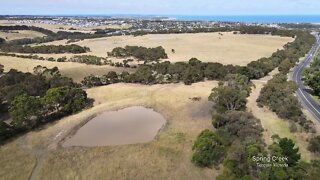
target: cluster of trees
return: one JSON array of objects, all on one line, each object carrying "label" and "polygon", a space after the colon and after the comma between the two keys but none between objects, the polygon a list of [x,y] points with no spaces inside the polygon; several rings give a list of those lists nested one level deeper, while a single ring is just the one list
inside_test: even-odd
[{"label": "cluster of trees", "polygon": [[297,124],[304,130],[308,132],[314,132],[315,130],[312,121],[306,119],[301,109],[301,105],[297,99],[294,94],[297,88],[296,84],[292,81],[287,81],[287,75],[281,73],[276,75],[263,87],[257,100],[258,105],[261,107],[265,106],[270,108],[274,112],[281,118],[289,120],[291,122],[290,129],[293,133],[298,130]]},{"label": "cluster of trees", "polygon": [[[227,113],[214,118],[213,124],[217,128],[216,132],[207,129],[200,133],[193,145],[193,151],[192,162],[199,167],[208,167],[217,166],[222,163],[224,167],[223,173],[216,178],[219,179],[303,179],[317,179],[320,174],[320,161],[313,161],[310,163],[300,161],[301,157],[299,149],[291,139],[285,138],[281,138],[276,135],[272,136],[273,144],[266,148],[261,138],[262,128],[258,120],[253,117],[250,113],[237,111],[228,111]],[[271,161],[271,166],[259,167],[253,157],[266,157],[270,156],[283,157],[288,157],[287,161],[282,162],[279,160]],[[277,163],[282,164],[287,164],[287,166],[279,166],[279,167],[272,165]],[[257,163],[264,164],[269,162],[263,161]]]},{"label": "cluster of trees", "polygon": [[264,148],[263,142],[261,138],[262,134],[262,128],[259,120],[253,117],[251,113],[240,111],[231,110],[223,113],[216,113],[213,117],[213,125],[217,130],[214,132],[210,130],[204,130],[197,138],[193,146],[193,152],[192,161],[196,166],[203,167],[208,167],[217,166],[222,163],[225,166],[223,174],[218,178],[225,179],[231,179],[237,177],[238,179],[251,177],[256,179],[260,169],[252,161],[252,156],[263,154],[267,154]]},{"label": "cluster of trees", "polygon": [[1,49],[2,51],[7,52],[24,53],[28,53],[32,54],[36,53],[41,54],[52,54],[71,53],[76,54],[89,52],[91,50],[87,47],[80,47],[82,46],[71,44],[73,45],[64,45],[66,46],[60,45],[51,45],[31,46],[14,45],[10,46],[2,46]]},{"label": "cluster of trees", "polygon": [[[224,165],[230,170],[230,176],[243,177],[253,172],[258,170],[258,168],[251,165],[250,160],[247,156],[254,155],[250,153],[261,153],[263,149],[263,142],[261,139],[262,132],[263,130],[258,119],[254,118],[252,114],[244,111],[246,107],[246,98],[249,94],[251,90],[251,85],[248,77],[240,74],[229,74],[227,77],[225,82],[219,82],[219,87],[213,89],[211,95],[209,96],[209,100],[214,102],[215,111],[213,117],[213,125],[216,129],[216,133],[209,130],[203,131],[198,137],[194,144],[193,149],[194,152],[192,158],[192,162],[196,165],[202,167],[210,167],[213,165],[218,165],[224,161]],[[236,153],[243,153],[239,156],[236,156]]]},{"label": "cluster of trees", "polygon": [[[44,67],[38,66],[34,68],[34,73],[25,73],[12,69],[8,73],[3,73],[3,69],[0,78],[0,104],[1,108],[0,115],[0,141],[10,138],[20,133],[33,129],[42,124],[72,113],[76,112],[87,106],[87,97],[86,92],[79,88],[79,85],[73,82],[72,79],[61,76],[57,68],[48,69]],[[3,121],[4,117],[9,115],[12,121],[9,123]]]},{"label": "cluster of trees", "polygon": [[220,82],[218,87],[212,89],[212,91],[208,99],[213,102],[214,102],[215,108],[219,113],[223,113],[227,111],[242,111],[246,109],[246,105],[247,99],[246,99],[249,95],[251,91],[251,85],[252,85],[247,77],[243,75],[239,74],[228,74],[225,79],[227,83]]},{"label": "cluster of trees", "polygon": [[191,83],[202,81],[206,78],[210,80],[223,80],[228,73],[235,73],[237,68],[233,66],[224,66],[219,63],[204,63],[194,58],[185,63],[186,62],[180,62],[173,64],[168,61],[151,65],[139,65],[136,72],[131,74],[125,73],[127,75],[122,78],[118,81],[129,83],[153,84],[176,83],[181,81],[188,85],[193,84]]},{"label": "cluster of trees", "polygon": [[305,84],[309,86],[312,90],[313,95],[320,97],[320,54],[317,54],[316,59],[315,57],[309,68],[306,68],[303,73],[304,77],[304,80]]},{"label": "cluster of trees", "polygon": [[[216,131],[205,130],[197,137],[192,148],[193,152],[192,161],[196,166],[203,167],[208,167],[217,166],[222,163],[224,167],[223,173],[216,179],[298,179],[315,178],[319,175],[320,161],[313,161],[309,164],[299,160],[301,157],[299,150],[291,139],[285,138],[281,138],[277,135],[273,136],[273,144],[266,148],[265,144],[262,138],[263,129],[259,120],[254,117],[251,113],[245,112],[246,106],[246,98],[249,94],[251,90],[251,85],[248,77],[241,74],[228,74],[224,80],[226,82],[219,82],[219,86],[213,89],[211,94],[208,99],[214,102],[213,125]],[[283,162],[279,161],[273,162],[282,164],[286,163],[289,166],[283,166],[277,167],[275,166],[259,167],[253,157],[261,156],[266,157],[271,156],[284,157],[288,157],[288,161]],[[289,91],[295,85],[286,81],[285,75],[281,74],[276,76],[270,83],[279,82],[278,86],[284,84],[280,89],[285,89]],[[309,148],[315,151],[319,148],[319,140],[314,138]],[[282,95],[291,94],[283,91]],[[282,103],[285,107],[288,102]],[[261,165],[269,162],[260,162]],[[291,109],[292,106],[283,108]],[[272,90],[274,94],[278,90]]]},{"label": "cluster of trees", "polygon": [[74,62],[89,64],[98,65],[103,65],[107,64],[106,61],[108,59],[101,57],[99,57],[91,55],[76,55],[78,56],[74,56],[69,59],[69,61]]},{"label": "cluster of trees", "polygon": [[90,75],[86,77],[85,77],[82,83],[85,87],[91,87],[107,85],[116,83],[120,82],[124,82],[127,80],[125,80],[129,75],[129,73],[125,71],[120,74],[115,73],[117,72],[111,71],[106,74],[107,75],[99,76]]},{"label": "cluster of trees", "polygon": [[115,48],[110,52],[108,52],[108,56],[119,57],[124,58],[129,57],[133,57],[139,59],[137,60],[146,61],[157,61],[161,59],[167,59],[168,57],[163,47],[160,46],[155,48],[149,48],[138,46],[125,46],[125,48],[119,47]]}]

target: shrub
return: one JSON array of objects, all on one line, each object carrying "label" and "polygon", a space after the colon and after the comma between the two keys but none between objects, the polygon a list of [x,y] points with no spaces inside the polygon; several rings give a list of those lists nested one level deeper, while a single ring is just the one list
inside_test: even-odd
[{"label": "shrub", "polygon": [[316,136],[312,138],[311,139],[309,143],[308,150],[312,152],[319,153],[320,153],[320,136]]}]

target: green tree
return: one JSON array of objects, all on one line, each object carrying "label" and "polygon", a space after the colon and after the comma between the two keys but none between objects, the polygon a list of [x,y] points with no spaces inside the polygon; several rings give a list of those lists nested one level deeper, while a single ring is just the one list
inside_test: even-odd
[{"label": "green tree", "polygon": [[306,80],[306,84],[312,88],[314,92],[317,96],[320,96],[320,71],[314,71],[314,73],[313,71],[311,75],[310,73],[310,75]]},{"label": "green tree", "polygon": [[299,160],[300,160],[301,156],[299,152],[299,147],[295,148],[295,144],[292,140],[292,139],[276,137],[275,139],[274,137],[274,142],[271,147],[272,153],[276,155],[277,156],[283,156],[288,157],[288,161],[286,162],[289,166],[290,167],[296,166]]},{"label": "green tree", "polygon": [[64,115],[74,113],[82,109],[86,106],[87,95],[86,92],[81,89],[70,87],[60,87],[58,88],[52,88],[47,91],[45,95],[42,99],[42,101],[48,111],[48,114],[55,113],[53,114],[60,115]]},{"label": "green tree", "polygon": [[247,95],[249,95],[251,90],[251,84],[249,78],[247,76],[239,74],[228,74],[225,79],[226,79],[227,83],[227,87],[228,86],[234,89],[242,91],[247,92]]},{"label": "green tree", "polygon": [[[220,131],[223,131],[229,134],[233,138],[231,141],[235,139],[239,139],[242,141],[260,142],[261,140],[261,136],[263,129],[261,125],[260,120],[254,117],[251,113],[247,112],[237,111],[228,111],[222,114],[217,113],[213,115],[212,119],[213,119],[212,123],[215,128],[219,129],[220,130],[216,132],[221,136]],[[229,140],[224,140],[227,141]]]},{"label": "green tree", "polygon": [[289,73],[290,69],[294,66],[294,62],[293,64],[289,59],[285,59],[279,66],[278,69],[281,73],[285,74]]},{"label": "green tree", "polygon": [[120,82],[119,81],[119,79],[117,73],[114,71],[110,71],[109,73],[108,71],[107,77],[109,81],[111,84],[116,83]]},{"label": "green tree", "polygon": [[12,122],[16,127],[24,129],[31,129],[35,127],[38,124],[41,117],[41,111],[43,107],[42,106],[39,98],[31,96],[25,95],[27,94],[23,94],[13,99],[15,100],[11,103],[9,111],[11,116],[13,120]]},{"label": "green tree", "polygon": [[291,139],[285,138],[281,138],[279,142],[279,146],[281,149],[282,156],[283,155],[288,157],[288,164],[289,166],[293,166],[296,165],[299,160],[300,160],[301,156],[298,152],[299,152],[299,147],[295,148],[295,144]]},{"label": "green tree", "polygon": [[209,167],[213,165],[218,165],[222,160],[225,155],[225,148],[222,141],[220,137],[211,131],[207,129],[203,131],[199,134],[199,135],[194,143],[193,147],[193,151],[192,162],[196,165],[202,167]]},{"label": "green tree", "polygon": [[220,87],[213,88],[212,91],[211,95],[209,96],[209,100],[213,102],[214,102],[218,112],[222,112],[234,110],[245,110],[246,106],[246,101],[247,103],[246,96],[247,98],[247,93],[227,86],[218,86]]}]

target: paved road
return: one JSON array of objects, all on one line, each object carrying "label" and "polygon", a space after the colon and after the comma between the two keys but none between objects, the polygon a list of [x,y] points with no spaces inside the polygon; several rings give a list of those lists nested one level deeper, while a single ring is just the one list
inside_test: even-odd
[{"label": "paved road", "polygon": [[292,80],[296,82],[298,86],[298,88],[296,94],[298,98],[304,107],[313,115],[316,120],[320,123],[320,105],[312,99],[308,93],[304,90],[306,89],[303,83],[302,78],[302,72],[305,67],[309,65],[313,58],[319,48],[320,44],[320,40],[318,36],[314,36],[317,38],[317,41],[312,48],[309,53],[303,61],[298,65],[294,68],[292,75]]}]

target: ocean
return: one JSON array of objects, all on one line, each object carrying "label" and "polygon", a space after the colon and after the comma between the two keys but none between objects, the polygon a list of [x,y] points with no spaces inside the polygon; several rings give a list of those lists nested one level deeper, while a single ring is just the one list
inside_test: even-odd
[{"label": "ocean", "polygon": [[228,16],[230,15],[222,16],[181,16],[173,15],[171,16],[167,16],[171,19],[187,21],[193,21],[197,20],[202,21],[213,21],[232,22],[255,23],[320,23],[320,15],[248,15]]}]

